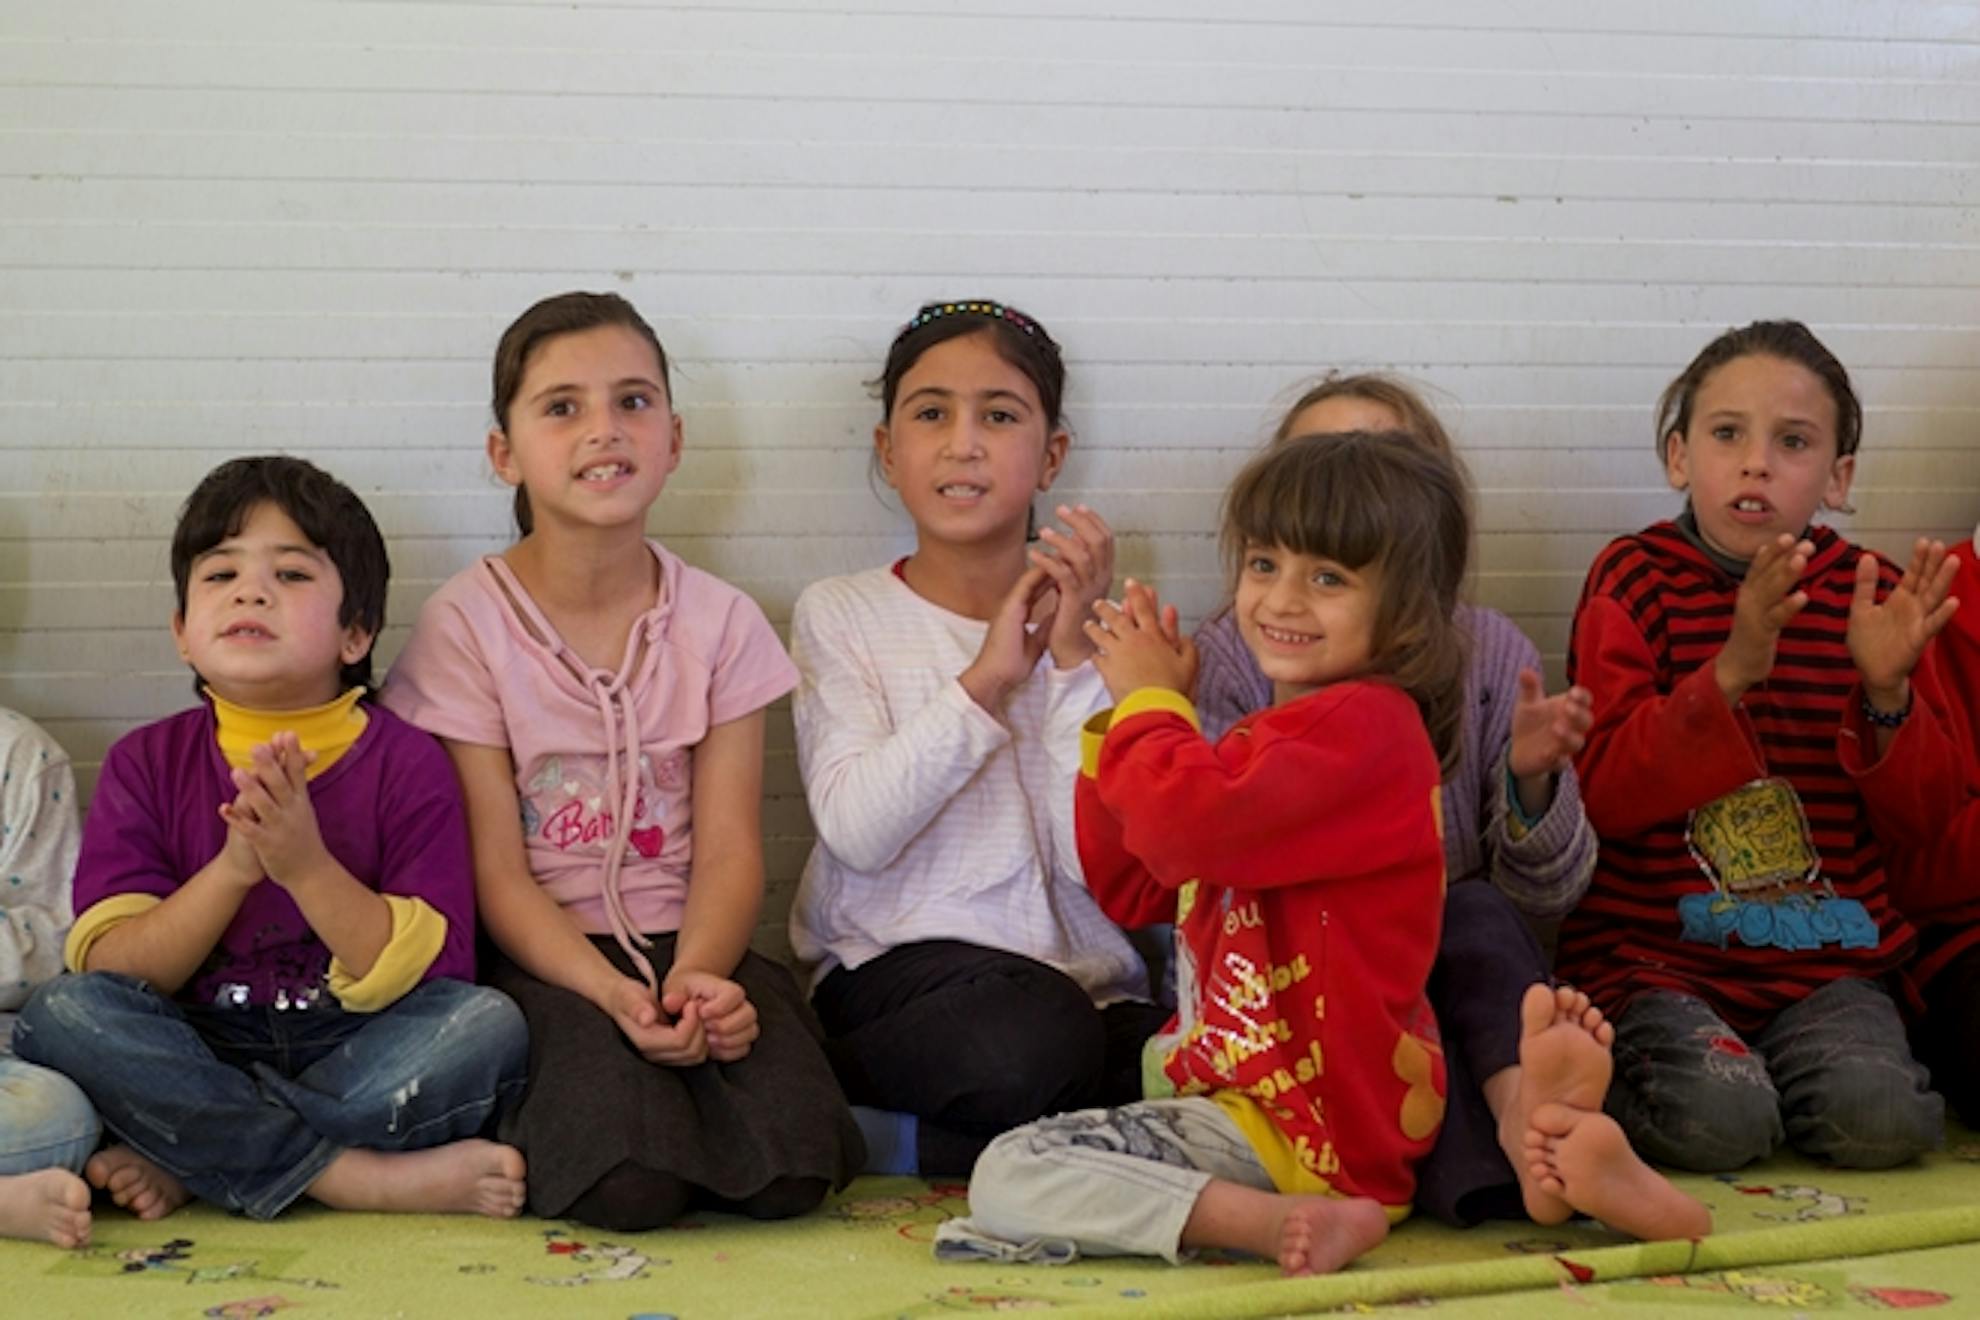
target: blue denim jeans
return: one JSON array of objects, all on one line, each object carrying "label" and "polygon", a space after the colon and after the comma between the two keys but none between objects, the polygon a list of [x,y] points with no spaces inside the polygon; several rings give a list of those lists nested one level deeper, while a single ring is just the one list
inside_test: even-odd
[{"label": "blue denim jeans", "polygon": [[105,1125],[134,1149],[178,1177],[195,1195],[230,1210],[268,1220],[293,1201],[347,1148],[395,1151],[429,1148],[473,1135],[522,1090],[528,1051],[521,1010],[501,992],[452,980],[427,981],[382,1012],[348,1013],[330,999],[306,1009],[188,1005],[162,996],[138,979],[109,972],[59,977],[31,998],[15,1027],[14,1044],[22,1057],[56,1068],[75,1080],[95,1103]]},{"label": "blue denim jeans", "polygon": [[1674,991],[1649,991],[1631,1000],[1616,1023],[1615,1073],[1606,1104],[1639,1154],[1654,1162],[1701,1172],[1730,1171],[1770,1155],[1783,1138],[1798,1151],[1847,1168],[1883,1169],[1907,1162],[1940,1144],[1945,1106],[1908,1047],[1904,1025],[1888,993],[1870,981],[1842,979],[1826,984],[1743,1040],[1703,1000]]},{"label": "blue denim jeans", "polygon": [[0,1176],[18,1175],[58,1166],[79,1174],[99,1141],[100,1127],[95,1112],[80,1087],[59,1073],[21,1061],[0,1045]]}]

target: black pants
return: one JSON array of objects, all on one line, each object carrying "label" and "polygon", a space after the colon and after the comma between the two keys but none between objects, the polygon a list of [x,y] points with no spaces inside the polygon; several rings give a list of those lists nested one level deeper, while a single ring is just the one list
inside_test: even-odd
[{"label": "black pants", "polygon": [[1980,1127],[1980,945],[1968,949],[1939,971],[1923,990],[1928,1010],[1913,1032],[1913,1044],[1919,1060],[1929,1068],[1933,1087],[1941,1093],[1967,1127]]},{"label": "black pants", "polygon": [[1098,1010],[1073,979],[1030,958],[947,939],[904,945],[853,969],[836,968],[816,987],[812,1002],[828,1037],[826,1052],[850,1102],[917,1115],[919,1170],[925,1174],[966,1174],[983,1147],[999,1133],[1052,1113],[1141,1099],[1141,1045],[1166,1022],[1166,1012],[1152,1004],[1126,1001]]},{"label": "black pants", "polygon": [[1485,1079],[1518,1062],[1520,1000],[1528,986],[1549,979],[1545,957],[1525,919],[1502,892],[1486,881],[1467,881],[1449,887],[1440,944],[1427,991],[1440,1028],[1446,1060],[1447,1108],[1435,1145],[1418,1170],[1417,1208],[1448,1224],[1465,1228],[1486,1219],[1526,1217],[1515,1174],[1498,1143],[1496,1124],[1481,1087]]}]

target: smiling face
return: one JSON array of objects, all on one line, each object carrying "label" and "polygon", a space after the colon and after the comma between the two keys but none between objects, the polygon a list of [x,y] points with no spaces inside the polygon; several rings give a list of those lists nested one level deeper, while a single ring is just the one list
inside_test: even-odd
[{"label": "smiling face", "polygon": [[1735,559],[1748,560],[1783,533],[1800,537],[1819,507],[1840,508],[1845,503],[1853,472],[1854,456],[1838,456],[1837,402],[1820,377],[1797,363],[1757,352],[1734,358],[1708,375],[1697,388],[1687,431],[1666,436],[1667,477],[1673,488],[1689,492],[1701,536],[1712,547]]},{"label": "smiling face", "polygon": [[632,528],[643,534],[645,515],[679,461],[683,439],[681,420],[672,410],[660,363],[651,345],[631,328],[609,325],[547,338],[533,348],[506,416],[506,425],[490,432],[487,445],[491,463],[502,480],[527,489],[536,528]]},{"label": "smiling face", "polygon": [[341,668],[362,658],[372,644],[372,634],[357,624],[339,624],[344,595],[342,580],[334,563],[277,504],[263,502],[252,507],[238,532],[191,561],[184,613],[173,615],[172,628],[181,656],[219,696],[234,703],[262,710],[294,710],[320,705],[339,696]]},{"label": "smiling face", "polygon": [[1050,429],[1037,390],[1028,377],[998,354],[988,334],[968,334],[929,347],[902,377],[890,416],[874,433],[882,474],[900,496],[923,543],[978,544],[1023,543],[1033,494],[1049,489],[1062,464],[1069,440],[1066,431]]},{"label": "smiling face", "polygon": [[1331,559],[1291,551],[1283,547],[1253,543],[1245,545],[1232,609],[1241,638],[1273,686],[1276,702],[1283,702],[1367,671],[1373,656],[1380,581],[1380,567],[1373,564],[1354,571]]}]

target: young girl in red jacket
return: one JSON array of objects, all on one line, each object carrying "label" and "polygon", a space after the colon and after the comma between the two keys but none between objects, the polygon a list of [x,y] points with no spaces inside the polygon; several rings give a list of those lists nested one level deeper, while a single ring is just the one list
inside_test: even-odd
[{"label": "young girl in red jacket", "polygon": [[1459,738],[1464,659],[1453,617],[1470,531],[1463,484],[1448,459],[1398,438],[1358,433],[1272,449],[1241,473],[1227,499],[1223,539],[1235,572],[1239,632],[1274,685],[1279,704],[1242,720],[1215,746],[1203,737],[1190,699],[1197,654],[1147,587],[1129,584],[1124,605],[1098,602],[1088,632],[1115,708],[1091,720],[1076,807],[1079,850],[1089,888],[1111,918],[1126,925],[1176,917],[1183,951],[1176,1041],[1164,1064],[1177,1097],[1056,1116],[1003,1135],[978,1160],[970,1186],[971,1217],[942,1228],[937,1253],[947,1257],[1068,1259],[1080,1253],[1176,1256],[1186,1247],[1230,1247],[1276,1257],[1289,1275],[1335,1270],[1380,1241],[1411,1201],[1414,1165],[1430,1147],[1445,1107],[1443,1058],[1424,988],[1438,940],[1444,873],[1437,804],[1442,770]]},{"label": "young girl in red jacket", "polygon": [[1892,903],[1879,842],[1923,837],[1925,810],[1959,781],[1941,697],[1920,654],[1953,612],[1945,547],[1920,541],[1904,573],[1812,521],[1819,508],[1846,509],[1863,415],[1842,364],[1799,322],[1759,322],[1720,336],[1667,388],[1659,407],[1660,448],[1670,484],[1689,497],[1682,515],[1611,543],[1592,566],[1575,619],[1567,674],[1594,694],[1595,721],[1577,761],[1585,809],[1603,842],[1591,890],[1560,932],[1557,969],[1594,998],[1615,1023],[1616,1074],[1606,1103],[1646,1158],[1701,1171],[1731,1170],[1770,1154],[1780,1142],[1844,1167],[1890,1167],[1938,1143],[1944,1108],[1909,1051],[1892,984],[1915,947],[1915,931]]}]

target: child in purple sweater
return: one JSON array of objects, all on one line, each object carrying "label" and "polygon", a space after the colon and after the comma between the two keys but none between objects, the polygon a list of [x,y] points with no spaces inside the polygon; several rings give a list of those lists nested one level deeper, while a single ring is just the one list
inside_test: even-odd
[{"label": "child in purple sweater", "polygon": [[[1578,688],[1548,698],[1540,682],[1538,652],[1510,620],[1494,610],[1461,604],[1456,615],[1468,643],[1467,704],[1458,764],[1444,782],[1442,819],[1448,886],[1443,934],[1428,991],[1445,1044],[1448,1087],[1446,1118],[1431,1154],[1418,1169],[1417,1205],[1446,1222],[1465,1227],[1486,1218],[1527,1217],[1547,1225],[1581,1211],[1643,1238],[1694,1236],[1710,1231],[1710,1213],[1636,1158],[1616,1124],[1600,1111],[1610,1072],[1612,1029],[1581,993],[1549,986],[1545,957],[1525,918],[1554,921],[1570,911],[1590,883],[1598,842],[1582,810],[1571,760],[1592,720],[1589,695]],[[1456,460],[1448,437],[1434,413],[1408,388],[1383,376],[1330,377],[1308,392],[1285,414],[1272,443],[1301,443],[1348,431],[1399,433]],[[1272,704],[1273,692],[1226,610],[1205,623],[1194,637],[1201,659],[1195,699],[1206,736],[1216,738],[1244,715]]]},{"label": "child in purple sweater", "polygon": [[208,701],[122,738],[108,752],[85,825],[65,961],[76,974],[51,981],[24,1007],[13,1036],[17,1053],[77,1081],[121,1143],[91,1158],[84,1176],[143,1219],[167,1214],[191,1194],[260,1220],[306,1195],[338,1209],[515,1215],[525,1199],[522,1155],[473,1135],[522,1086],[527,1041],[519,1009],[501,993],[473,985],[473,882],[460,791],[447,756],[433,739],[366,701],[373,643],[382,624],[389,564],[380,534],[357,495],[305,461],[270,456],[223,463],[195,489],[180,516],[171,557],[178,602],[171,628]]}]

